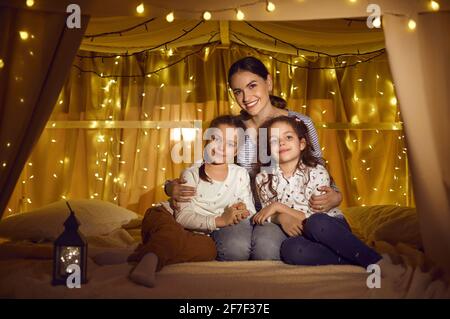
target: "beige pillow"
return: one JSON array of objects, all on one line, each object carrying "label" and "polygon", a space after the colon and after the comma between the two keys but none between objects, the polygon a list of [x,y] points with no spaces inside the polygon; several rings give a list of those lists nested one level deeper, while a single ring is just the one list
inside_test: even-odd
[{"label": "beige pillow", "polygon": [[[55,240],[64,230],[63,224],[69,214],[69,211],[65,201],[58,201],[32,211],[9,216],[0,222],[0,237],[8,238],[14,240],[30,240],[34,241]],[[80,223],[80,232],[85,236],[95,236],[108,234],[133,220],[138,219],[138,215],[134,212],[106,201],[85,199],[80,200],[69,200],[69,203],[74,211],[76,216]]]},{"label": "beige pillow", "polygon": [[376,205],[378,206],[352,207],[343,209],[344,214],[354,233],[368,244],[373,245],[375,241],[384,241],[394,245],[401,243],[407,244],[416,248],[421,249],[422,243],[416,209],[412,207],[408,207],[389,205]]}]

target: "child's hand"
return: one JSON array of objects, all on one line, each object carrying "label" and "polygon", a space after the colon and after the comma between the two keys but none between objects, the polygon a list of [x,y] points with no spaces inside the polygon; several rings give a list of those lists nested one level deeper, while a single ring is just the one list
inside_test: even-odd
[{"label": "child's hand", "polygon": [[249,215],[249,213],[247,209],[237,209],[239,208],[237,207],[242,208],[242,205],[238,206],[240,204],[238,203],[239,204],[234,204],[226,208],[225,208],[224,212],[221,216],[216,218],[216,226],[219,227],[223,227],[235,224],[237,224],[243,219],[247,218]]},{"label": "child's hand", "polygon": [[293,237],[301,235],[303,231],[303,222],[305,218],[304,214],[299,215],[299,217],[294,217],[290,215],[286,214],[279,214],[278,216],[278,220],[283,230],[291,237]]},{"label": "child's hand", "polygon": [[263,223],[267,221],[268,218],[276,213],[276,204],[278,203],[273,203],[269,205],[260,210],[260,211],[253,216],[253,219],[254,223],[262,225]]},{"label": "child's hand", "polygon": [[246,206],[246,204],[242,202],[235,203],[237,204],[232,205],[233,208],[234,206],[236,210],[240,212],[240,213],[236,215],[238,218],[239,219],[238,222],[242,221],[243,219],[247,219],[250,215],[250,213]]}]

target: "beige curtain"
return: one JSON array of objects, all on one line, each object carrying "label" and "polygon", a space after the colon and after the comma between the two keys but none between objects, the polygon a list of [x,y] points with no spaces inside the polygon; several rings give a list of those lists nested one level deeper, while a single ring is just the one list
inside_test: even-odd
[{"label": "beige curtain", "polygon": [[[344,195],[343,206],[386,204],[413,205],[408,174],[408,166],[398,106],[386,56],[381,56],[367,63],[359,63],[354,68],[317,70],[307,69],[334,65],[329,58],[309,57],[310,62],[298,57],[277,53],[260,54],[244,46],[231,45],[230,49],[222,49],[214,44],[198,52],[201,46],[176,49],[171,57],[169,50],[161,50],[140,56],[105,59],[76,59],[73,63],[84,69],[103,74],[103,78],[91,73],[82,73],[74,67],[60,95],[50,120],[28,161],[9,203],[7,214],[31,209],[62,198],[96,198],[114,202],[142,213],[151,205],[165,198],[162,187],[166,179],[177,177],[189,163],[173,163],[170,151],[179,139],[191,141],[193,132],[185,129],[195,125],[193,121],[198,120],[205,125],[217,115],[228,113],[237,114],[240,110],[227,89],[226,74],[231,63],[241,57],[251,54],[263,60],[274,77],[274,93],[287,99],[290,109],[309,115],[317,126],[324,154],[329,163],[330,169]],[[152,71],[181,59],[183,61],[150,77],[126,78],[105,77],[111,74],[133,75]],[[295,68],[274,60],[276,58],[299,66]],[[349,64],[358,62],[356,58],[345,60]],[[87,52],[78,52],[82,56],[94,54]]]},{"label": "beige curtain", "polygon": [[450,181],[449,158],[450,154],[449,141],[450,131],[448,123],[450,116],[449,108],[450,102],[450,64],[449,60],[450,52],[450,45],[447,32],[450,28],[450,12],[425,13],[418,16],[416,32],[406,29],[407,17],[385,16],[386,43],[390,62],[406,124],[405,129],[407,136],[413,181],[415,191],[423,241],[427,254],[438,264],[450,270],[450,234],[449,230],[450,220]]},{"label": "beige curtain", "polygon": [[51,113],[56,99],[63,85],[75,54],[78,48],[88,20],[84,16],[82,28],[70,30],[66,28],[66,14],[42,12],[0,7],[0,159],[0,213],[4,211],[24,166],[25,162],[44,128]]}]

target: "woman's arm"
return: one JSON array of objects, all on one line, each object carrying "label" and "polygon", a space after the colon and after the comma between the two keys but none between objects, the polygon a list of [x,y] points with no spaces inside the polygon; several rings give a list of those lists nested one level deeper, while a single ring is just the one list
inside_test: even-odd
[{"label": "woman's arm", "polygon": [[[179,223],[185,228],[190,230],[206,232],[210,232],[216,229],[216,225],[215,220],[216,216],[207,216],[199,214],[195,211],[194,205],[190,202],[179,202],[179,209],[174,212],[175,219]],[[193,187],[197,186],[196,178],[194,176],[192,171],[186,170],[181,174],[181,178],[182,178],[186,181],[186,185]]]},{"label": "woman's arm", "polygon": [[340,193],[335,193],[330,187],[330,177],[328,172],[324,166],[318,165],[317,167],[312,169],[313,170],[310,174],[310,179],[306,188],[311,190],[311,194],[308,194],[309,205],[308,213],[327,212],[331,209],[337,207],[341,203],[342,197]]}]

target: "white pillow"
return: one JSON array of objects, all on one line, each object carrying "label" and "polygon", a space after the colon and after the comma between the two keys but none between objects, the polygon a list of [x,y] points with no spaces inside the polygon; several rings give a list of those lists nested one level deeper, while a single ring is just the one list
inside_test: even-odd
[{"label": "white pillow", "polygon": [[[70,213],[65,201],[58,201],[32,211],[9,216],[0,222],[0,237],[8,238],[14,240],[30,240],[35,241],[50,240],[54,240],[63,232],[64,228],[63,224]],[[69,203],[75,213],[76,217],[80,223],[79,231],[85,236],[95,236],[108,234],[126,224],[132,220],[138,218],[137,214],[131,211],[106,201],[85,199],[79,200],[69,200]]]}]

